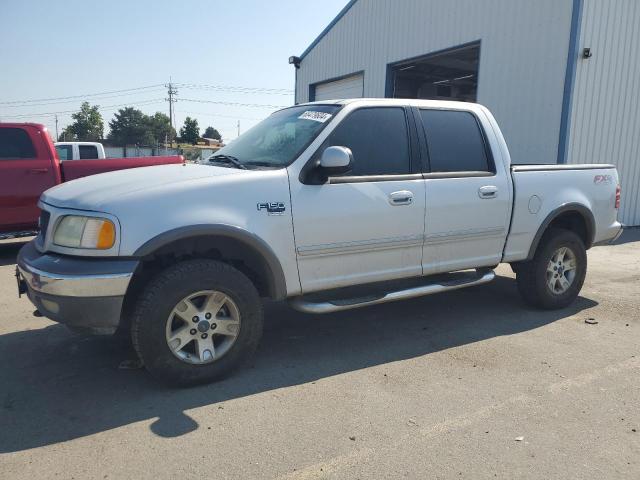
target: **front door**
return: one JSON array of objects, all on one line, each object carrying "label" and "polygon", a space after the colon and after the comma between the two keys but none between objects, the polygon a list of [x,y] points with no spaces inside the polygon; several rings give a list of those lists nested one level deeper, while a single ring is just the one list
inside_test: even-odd
[{"label": "front door", "polygon": [[323,185],[308,184],[291,175],[291,196],[297,259],[303,293],[410,276],[418,276],[422,274],[421,261],[424,229],[425,201],[424,181],[412,164],[407,112],[401,107],[368,107],[356,110],[344,119],[328,137],[311,161],[317,160],[324,149],[330,146],[343,146],[351,149],[354,158],[352,170],[344,175],[331,178]]},{"label": "front door", "polygon": [[35,228],[39,214],[37,203],[40,196],[45,190],[55,185],[55,174],[51,159],[43,152],[38,156],[37,145],[34,145],[26,129],[30,128],[36,132],[31,126],[16,128],[6,127],[0,128],[0,231],[4,232]]}]

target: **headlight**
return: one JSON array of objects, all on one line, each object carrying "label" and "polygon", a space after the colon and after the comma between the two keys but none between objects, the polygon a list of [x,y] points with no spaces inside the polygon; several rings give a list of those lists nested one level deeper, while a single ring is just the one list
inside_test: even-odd
[{"label": "headlight", "polygon": [[115,226],[110,220],[102,218],[69,215],[62,217],[55,230],[53,241],[54,244],[65,247],[75,248],[98,249],[103,250],[110,249],[115,244]]}]

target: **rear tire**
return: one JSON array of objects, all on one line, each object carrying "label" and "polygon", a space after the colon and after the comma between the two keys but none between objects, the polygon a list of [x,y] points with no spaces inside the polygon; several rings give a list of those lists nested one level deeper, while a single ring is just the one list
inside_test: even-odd
[{"label": "rear tire", "polygon": [[532,260],[519,263],[516,269],[516,275],[518,290],[525,301],[532,306],[543,309],[560,309],[568,306],[576,299],[583,285],[587,268],[587,259],[585,246],[581,238],[572,231],[556,228],[550,228],[543,236]]},{"label": "rear tire", "polygon": [[132,318],[131,336],[134,347],[147,370],[155,377],[164,382],[176,386],[189,386],[211,382],[222,378],[253,355],[262,336],[263,318],[262,304],[258,292],[250,280],[241,272],[229,265],[219,261],[199,259],[181,262],[166,269],[150,281],[137,301]]}]

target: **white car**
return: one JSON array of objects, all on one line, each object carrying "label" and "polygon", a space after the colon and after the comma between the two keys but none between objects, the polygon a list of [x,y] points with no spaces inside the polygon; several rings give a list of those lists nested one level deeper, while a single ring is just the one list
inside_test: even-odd
[{"label": "white car", "polygon": [[251,355],[260,340],[263,322],[262,297],[285,300],[304,312],[332,312],[487,283],[494,278],[493,268],[503,262],[512,264],[520,292],[527,303],[542,308],[562,308],[574,301],[584,282],[587,266],[586,249],[615,239],[622,230],[617,218],[620,196],[617,171],[612,165],[513,165],[499,126],[486,107],[469,103],[390,99],[359,99],[303,104],[278,111],[219,151],[207,165],[169,165],[95,175],[50,189],[41,196],[41,233],[21,250],[18,260],[19,287],[45,316],[68,325],[98,333],[131,332],[134,346],[147,369],[155,376],[172,384],[189,385],[218,379]]},{"label": "white car", "polygon": [[54,145],[60,161],[62,162],[72,160],[95,159],[102,159],[106,158],[105,150],[102,144],[98,142],[77,142],[56,142]]}]

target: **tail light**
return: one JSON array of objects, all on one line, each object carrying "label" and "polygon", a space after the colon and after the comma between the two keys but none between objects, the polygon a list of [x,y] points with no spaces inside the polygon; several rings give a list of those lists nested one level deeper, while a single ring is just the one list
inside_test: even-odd
[{"label": "tail light", "polygon": [[621,192],[621,188],[619,184],[616,189],[615,200],[615,209],[619,209],[620,207]]}]

